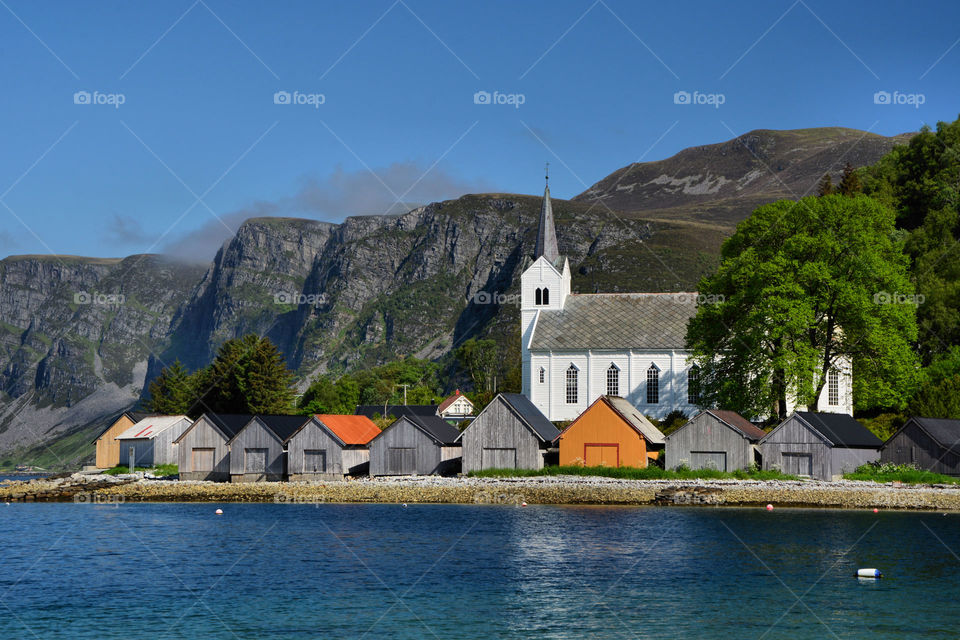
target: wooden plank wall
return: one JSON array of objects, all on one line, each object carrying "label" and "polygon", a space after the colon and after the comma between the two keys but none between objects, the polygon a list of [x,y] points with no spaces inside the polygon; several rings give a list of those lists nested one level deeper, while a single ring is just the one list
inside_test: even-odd
[{"label": "wooden plank wall", "polygon": [[120,465],[120,450],[118,441],[115,438],[135,423],[126,415],[122,415],[96,441],[96,467],[103,469],[107,469]]},{"label": "wooden plank wall", "polygon": [[[278,481],[283,479],[285,475],[286,454],[281,443],[271,431],[256,418],[245,426],[230,444],[229,468],[232,482],[242,482],[264,480]],[[265,473],[248,473],[245,467],[245,449],[267,449]]]},{"label": "wooden plank wall", "polygon": [[705,413],[701,413],[679,430],[669,435],[666,440],[665,453],[665,468],[673,469],[684,463],[693,468],[691,452],[726,452],[726,472],[749,467],[753,462],[753,448],[748,440],[712,415]]},{"label": "wooden plank wall", "polygon": [[960,455],[951,451],[947,451],[938,443],[929,436],[915,422],[908,422],[905,428],[891,438],[883,447],[881,451],[881,461],[897,464],[914,464],[917,468],[949,475],[960,475]]},{"label": "wooden plank wall", "polygon": [[543,455],[540,448],[540,441],[521,421],[513,412],[507,404],[498,397],[489,405],[482,412],[465,430],[461,438],[463,449],[463,473],[482,469],[482,448],[511,448],[516,449],[517,468],[538,469],[543,467]]},{"label": "wooden plank wall", "polygon": [[[230,454],[225,440],[218,430],[210,424],[204,417],[197,423],[177,446],[177,453],[180,476],[181,480],[210,480],[225,481],[230,479]],[[214,468],[212,472],[200,472],[192,470],[192,452],[194,448],[214,448]]]},{"label": "wooden plank wall", "polygon": [[812,465],[812,478],[831,481],[833,473],[832,466],[833,458],[830,445],[826,443],[807,427],[795,416],[791,416],[768,436],[761,448],[764,469],[783,469],[783,453],[811,453]]},{"label": "wooden plank wall", "polygon": [[[315,420],[311,420],[308,424],[301,429],[288,443],[287,461],[289,477],[291,481],[321,479],[332,479],[343,476],[345,472],[344,459],[344,451],[339,442],[317,424]],[[321,450],[326,452],[326,474],[305,473],[304,464],[304,450]]]},{"label": "wooden plank wall", "polygon": [[440,448],[435,441],[413,425],[406,418],[401,418],[386,429],[370,443],[370,476],[397,475],[404,475],[404,470],[393,468],[390,463],[390,449],[397,448],[410,448],[414,449],[415,460],[414,465],[415,473],[419,475],[430,475],[438,472],[438,468],[441,461]]}]

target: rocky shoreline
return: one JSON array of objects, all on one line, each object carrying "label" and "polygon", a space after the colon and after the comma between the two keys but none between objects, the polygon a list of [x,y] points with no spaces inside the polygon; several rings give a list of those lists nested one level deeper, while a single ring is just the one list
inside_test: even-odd
[{"label": "rocky shoreline", "polygon": [[0,484],[0,498],[6,502],[74,502],[78,503],[177,502],[373,503],[530,504],[585,505],[672,505],[751,506],[771,504],[782,507],[863,508],[960,511],[960,485],[915,486],[861,482],[698,480],[673,481],[627,480],[595,477],[555,476],[520,478],[460,478],[418,477],[390,479],[360,479],[312,483],[270,482],[236,484],[158,479],[139,474],[114,476],[77,473],[22,482],[12,481]]}]

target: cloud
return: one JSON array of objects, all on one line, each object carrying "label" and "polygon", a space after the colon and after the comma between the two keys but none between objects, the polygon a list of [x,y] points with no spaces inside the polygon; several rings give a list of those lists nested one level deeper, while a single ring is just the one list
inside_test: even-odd
[{"label": "cloud", "polygon": [[163,245],[163,252],[181,259],[197,262],[208,262],[245,220],[253,217],[282,216],[304,217],[339,223],[348,216],[398,214],[430,202],[458,197],[467,193],[479,193],[492,191],[491,185],[482,180],[465,180],[457,178],[437,167],[431,168],[411,161],[392,164],[383,169],[346,171],[339,167],[332,174],[321,178],[310,176],[302,178],[295,193],[274,201],[258,201],[242,209],[219,216],[220,220],[212,219],[199,228],[177,237]]},{"label": "cloud", "polygon": [[5,230],[0,230],[0,251],[4,252],[13,250],[19,246],[19,243],[13,235]]},{"label": "cloud", "polygon": [[139,221],[130,216],[115,215],[108,223],[105,231],[106,237],[112,244],[131,245],[149,245],[156,241],[156,236],[146,233],[143,229]]}]

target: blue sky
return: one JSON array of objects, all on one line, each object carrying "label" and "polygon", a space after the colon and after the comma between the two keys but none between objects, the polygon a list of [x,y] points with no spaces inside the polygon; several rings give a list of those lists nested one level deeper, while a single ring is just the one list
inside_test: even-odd
[{"label": "blue sky", "polygon": [[[481,191],[540,193],[544,162],[551,162],[551,190],[556,197],[569,198],[619,167],[635,161],[663,159],[685,147],[722,141],[753,129],[846,126],[889,135],[956,118],[960,110],[960,4],[952,2],[873,3],[814,0],[745,2],[464,2],[407,0],[261,3],[192,0],[146,3],[0,1],[0,133],[0,254],[52,252],[104,256],[163,251],[205,260],[245,216],[292,215],[332,220]],[[723,105],[674,103],[678,90],[701,96],[722,94]],[[923,104],[875,104],[878,90],[910,103],[918,93]],[[475,103],[476,92],[488,92],[506,104]]]}]

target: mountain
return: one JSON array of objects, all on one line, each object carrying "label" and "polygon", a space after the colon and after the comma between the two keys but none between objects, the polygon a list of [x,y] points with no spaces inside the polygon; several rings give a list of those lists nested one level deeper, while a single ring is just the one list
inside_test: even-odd
[{"label": "mountain", "polygon": [[745,218],[759,205],[779,199],[815,195],[818,184],[823,175],[829,171],[836,185],[846,162],[856,167],[873,164],[898,144],[905,144],[914,133],[888,137],[848,128],[813,128],[794,130],[755,130],[722,143],[688,148],[664,160],[631,164],[614,172],[575,197],[574,201],[595,203],[623,212],[640,212],[649,217],[703,222],[732,227]]},{"label": "mountain", "polygon": [[[288,218],[256,218],[246,221],[207,267],[179,264],[158,256],[100,259],[59,256],[16,256],[0,261],[0,467],[26,461],[46,467],[76,464],[91,454],[90,442],[102,424],[140,398],[146,382],[177,357],[192,370],[207,364],[223,341],[252,332],[267,336],[283,351],[302,388],[318,372],[350,370],[410,355],[440,360],[470,336],[489,335],[508,349],[506,358],[519,357],[517,290],[522,269],[533,252],[541,197],[509,194],[479,194],[423,206],[401,215],[352,217],[339,224]],[[700,277],[715,266],[721,243],[757,204],[805,190],[829,167],[873,162],[901,138],[885,138],[842,128],[755,132],[722,144],[688,149],[667,160],[626,166],[570,201],[553,200],[560,251],[570,259],[576,292],[693,290]]]}]

